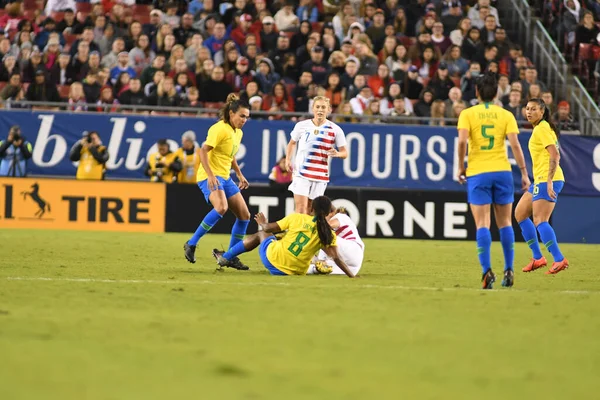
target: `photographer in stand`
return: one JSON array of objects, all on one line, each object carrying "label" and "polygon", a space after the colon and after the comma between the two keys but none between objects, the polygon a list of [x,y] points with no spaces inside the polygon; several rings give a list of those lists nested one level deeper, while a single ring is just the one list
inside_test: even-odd
[{"label": "photographer in stand", "polygon": [[70,152],[70,160],[74,162],[79,161],[76,178],[83,180],[103,180],[105,176],[105,165],[109,158],[109,155],[106,147],[102,145],[98,132],[94,131],[89,132],[85,131],[82,139],[75,143]]},{"label": "photographer in stand", "polygon": [[27,160],[32,157],[32,147],[31,143],[25,140],[21,134],[21,130],[19,126],[16,125],[11,127],[6,141],[0,141],[0,176],[23,177],[27,175]]},{"label": "photographer in stand", "polygon": [[177,182],[178,174],[183,168],[183,162],[178,158],[178,153],[172,152],[166,139],[159,139],[157,142],[157,152],[151,154],[148,158],[148,162],[145,173],[149,177],[152,182],[159,182],[172,183]]}]

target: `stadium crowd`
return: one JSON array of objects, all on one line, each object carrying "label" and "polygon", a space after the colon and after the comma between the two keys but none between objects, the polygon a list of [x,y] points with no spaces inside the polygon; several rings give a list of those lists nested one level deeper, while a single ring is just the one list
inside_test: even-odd
[{"label": "stadium crowd", "polygon": [[[542,97],[555,113],[561,128],[577,129],[566,102],[556,103],[546,85],[538,80],[536,69],[517,44],[511,43],[492,0],[237,0],[227,3],[216,0],[135,1],[129,0],[102,0],[93,4],[69,0],[24,0],[6,3],[0,21],[5,36],[1,38],[0,95],[4,107],[24,107],[17,101],[64,102],[63,108],[73,111],[112,112],[121,105],[189,108],[194,116],[199,108],[218,109],[230,92],[236,92],[251,105],[253,111],[269,111],[258,118],[281,119],[280,111],[308,112],[313,97],[321,95],[329,96],[338,122],[356,122],[356,115],[365,115],[368,122],[386,121],[389,116],[400,117],[395,122],[414,123],[414,117],[426,117],[429,124],[444,125],[467,107],[475,103],[475,80],[483,71],[497,73],[500,88],[496,101],[525,122],[523,106],[528,98]],[[170,114],[163,110],[152,114]]]}]

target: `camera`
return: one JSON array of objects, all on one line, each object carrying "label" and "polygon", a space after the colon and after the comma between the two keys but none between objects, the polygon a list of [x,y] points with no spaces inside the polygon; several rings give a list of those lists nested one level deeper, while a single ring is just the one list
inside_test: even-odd
[{"label": "camera", "polygon": [[19,127],[17,126],[12,126],[10,130],[10,134],[12,134],[13,141],[19,141],[21,138],[21,131]]}]

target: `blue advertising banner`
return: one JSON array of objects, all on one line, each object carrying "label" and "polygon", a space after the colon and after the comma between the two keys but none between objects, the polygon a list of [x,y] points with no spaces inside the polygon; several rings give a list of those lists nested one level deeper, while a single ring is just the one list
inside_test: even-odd
[{"label": "blue advertising banner", "polygon": [[[188,131],[195,132],[199,144],[205,139],[207,130],[216,121],[187,117],[175,118],[133,115],[52,113],[48,112],[7,111],[0,114],[0,139],[5,137],[11,125],[20,125],[24,136],[34,145],[33,158],[29,165],[30,173],[36,175],[75,176],[76,167],[69,159],[69,150],[86,130],[97,130],[110,155],[107,165],[107,179],[145,179],[143,174],[148,154],[156,151],[155,142],[161,138],[167,138],[173,151],[179,146],[181,135]],[[346,135],[350,155],[346,160],[334,159],[331,168],[331,185],[410,189],[417,190],[464,190],[455,178],[458,162],[456,155],[457,140],[456,129],[449,127],[407,126],[380,124],[376,125],[340,124]],[[286,121],[251,121],[244,126],[244,139],[237,156],[245,175],[250,182],[267,182],[270,170],[284,153],[294,123]],[[561,161],[567,180],[563,194],[600,196],[600,138],[586,138],[564,135],[560,140],[562,157]],[[530,133],[524,132],[519,137],[531,172],[531,164],[527,144]],[[515,186],[519,187],[520,175],[515,167]]]}]

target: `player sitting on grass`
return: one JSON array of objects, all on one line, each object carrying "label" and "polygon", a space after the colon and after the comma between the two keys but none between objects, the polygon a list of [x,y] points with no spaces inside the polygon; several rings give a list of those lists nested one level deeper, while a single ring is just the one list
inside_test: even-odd
[{"label": "player sitting on grass", "polygon": [[[311,260],[321,247],[325,252],[345,274],[351,278],[355,276],[346,264],[340,257],[337,250],[337,238],[327,221],[327,216],[331,213],[333,207],[330,199],[324,195],[314,199],[312,203],[311,215],[296,213],[290,215],[274,223],[269,223],[263,213],[258,213],[254,218],[263,230],[249,236],[225,253],[217,252],[212,253],[220,266],[229,266],[236,256],[259,247],[259,253],[262,263],[272,275],[305,275],[310,265]],[[277,240],[271,233],[284,231],[288,231],[281,240]]]},{"label": "player sitting on grass", "polygon": [[[342,260],[346,263],[353,274],[357,275],[361,267],[364,256],[364,250],[365,246],[359,235],[357,227],[349,216],[348,212],[345,208],[341,207],[331,212],[327,218],[329,224],[336,234],[337,238],[337,250]],[[342,274],[344,273],[327,255],[322,249],[314,258],[307,273],[308,274]]]}]

